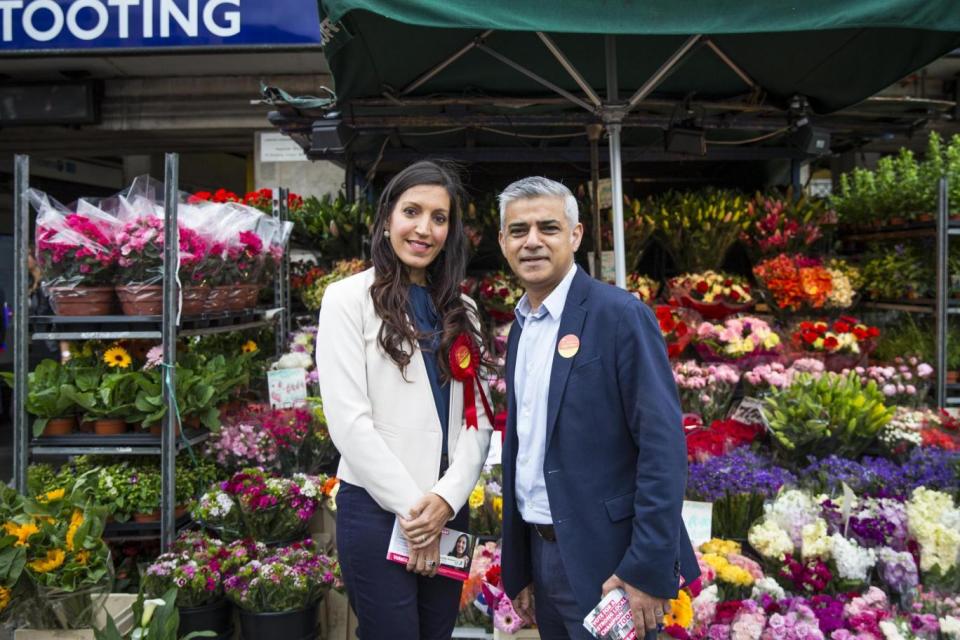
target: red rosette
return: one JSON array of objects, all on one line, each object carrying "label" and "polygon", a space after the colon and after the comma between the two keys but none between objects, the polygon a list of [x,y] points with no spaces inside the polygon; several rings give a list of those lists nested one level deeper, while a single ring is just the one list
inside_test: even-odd
[{"label": "red rosette", "polygon": [[452,377],[463,384],[464,394],[464,414],[468,428],[478,429],[478,422],[474,386],[478,389],[487,418],[491,425],[494,425],[493,413],[479,381],[478,374],[480,363],[480,353],[473,339],[467,333],[461,333],[452,344],[449,353],[449,361]]}]

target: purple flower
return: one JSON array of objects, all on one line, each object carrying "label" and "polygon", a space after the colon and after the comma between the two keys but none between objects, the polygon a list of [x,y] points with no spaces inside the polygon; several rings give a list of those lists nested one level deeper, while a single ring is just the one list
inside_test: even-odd
[{"label": "purple flower", "polygon": [[695,499],[710,501],[717,501],[729,495],[747,494],[770,498],[776,495],[782,486],[796,484],[796,477],[785,469],[775,466],[766,458],[755,453],[746,447],[740,447],[725,455],[712,457],[701,463],[690,464],[688,478],[688,494]]}]

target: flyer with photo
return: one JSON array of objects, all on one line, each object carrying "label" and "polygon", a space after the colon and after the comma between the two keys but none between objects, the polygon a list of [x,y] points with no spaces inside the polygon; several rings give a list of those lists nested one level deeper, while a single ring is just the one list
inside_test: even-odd
[{"label": "flyer with photo", "polygon": [[[440,556],[437,574],[446,577],[462,581],[469,579],[470,567],[476,542],[476,537],[460,531],[444,528],[440,540]],[[387,555],[388,560],[405,565],[409,559],[409,547],[400,527],[399,521],[395,521]]]},{"label": "flyer with photo", "polygon": [[610,591],[584,619],[584,627],[593,635],[600,640],[635,640],[637,636],[628,599],[623,589],[617,588]]}]

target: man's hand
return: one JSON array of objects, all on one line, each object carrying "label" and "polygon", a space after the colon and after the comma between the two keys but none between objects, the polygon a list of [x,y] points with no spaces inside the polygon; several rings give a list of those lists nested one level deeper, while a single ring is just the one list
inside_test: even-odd
[{"label": "man's hand", "polygon": [[531,583],[520,592],[517,597],[511,601],[514,609],[524,622],[529,625],[533,625],[536,623],[535,616],[534,593],[534,585]]},{"label": "man's hand", "polygon": [[409,519],[400,518],[400,527],[408,541],[411,550],[421,550],[426,548],[439,537],[444,526],[454,514],[452,509],[442,497],[432,493],[427,493],[411,510]]},{"label": "man's hand", "polygon": [[408,572],[413,572],[428,577],[434,577],[438,571],[439,565],[439,537],[437,537],[423,549],[419,550],[411,550],[408,562],[406,566]]},{"label": "man's hand", "polygon": [[608,592],[618,587],[623,589],[627,596],[633,616],[635,626],[637,630],[637,637],[641,636],[641,629],[648,631],[656,630],[663,622],[664,614],[670,612],[669,601],[651,596],[622,581],[619,577],[614,574],[602,585],[602,595],[606,596]]}]

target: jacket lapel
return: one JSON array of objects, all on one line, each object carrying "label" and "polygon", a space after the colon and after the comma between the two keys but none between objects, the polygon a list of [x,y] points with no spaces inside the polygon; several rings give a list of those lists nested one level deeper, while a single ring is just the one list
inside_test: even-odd
[{"label": "jacket lapel", "polygon": [[508,419],[506,427],[507,431],[507,441],[513,456],[509,463],[515,464],[515,458],[518,447],[518,438],[516,428],[516,399],[514,391],[514,379],[518,344],[522,330],[519,323],[516,319],[511,328],[508,340],[506,366],[507,408]]},{"label": "jacket lapel", "polygon": [[[586,318],[586,309],[582,304],[589,292],[591,278],[583,270],[578,267],[567,297],[562,314],[557,339],[558,343],[563,337],[571,334],[582,340],[581,332]],[[548,395],[547,430],[546,445],[549,446],[554,430],[567,380],[574,361],[574,357],[567,358],[560,356],[555,346]]]}]

